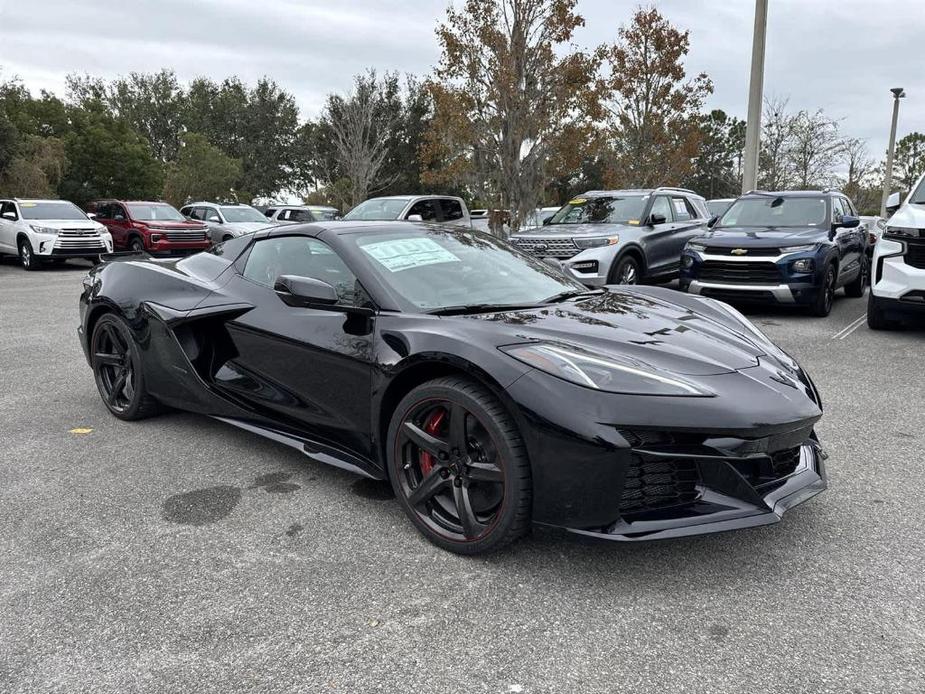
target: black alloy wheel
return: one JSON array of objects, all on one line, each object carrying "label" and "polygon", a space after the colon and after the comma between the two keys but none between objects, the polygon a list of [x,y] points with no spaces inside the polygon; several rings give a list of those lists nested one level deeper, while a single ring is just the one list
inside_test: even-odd
[{"label": "black alloy wheel", "polygon": [[91,342],[91,361],[96,383],[103,402],[112,414],[121,419],[128,420],[142,419],[156,413],[159,404],[145,390],[139,352],[127,324],[111,313],[100,318],[94,329]]},{"label": "black alloy wheel", "polygon": [[614,281],[613,283],[623,285],[634,285],[639,283],[641,278],[641,269],[637,260],[631,256],[624,256],[618,263],[613,274]]},{"label": "black alloy wheel", "polygon": [[811,306],[811,310],[814,315],[821,317],[825,317],[829,315],[833,305],[837,279],[835,264],[829,263],[825,269],[823,283],[822,287],[818,291],[816,299]]},{"label": "black alloy wheel", "polygon": [[428,539],[442,548],[462,554],[475,554],[495,549],[523,535],[529,527],[530,503],[530,470],[523,444],[513,420],[494,396],[476,384],[463,378],[450,377],[429,382],[413,390],[399,404],[389,430],[390,478],[397,497],[412,521]]}]

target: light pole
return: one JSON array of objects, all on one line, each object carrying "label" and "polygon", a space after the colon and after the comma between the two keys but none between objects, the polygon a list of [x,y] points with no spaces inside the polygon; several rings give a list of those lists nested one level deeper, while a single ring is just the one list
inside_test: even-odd
[{"label": "light pole", "polygon": [[768,0],[756,0],[754,29],[751,66],[743,173],[742,188],[743,193],[757,188],[759,150],[760,146],[761,116],[762,107],[767,15]]},{"label": "light pole", "polygon": [[891,128],[884,179],[880,216],[885,218],[887,201],[890,194],[890,190],[892,183],[892,172],[899,105],[899,100],[905,97],[905,91],[900,87],[890,89],[894,97]]}]

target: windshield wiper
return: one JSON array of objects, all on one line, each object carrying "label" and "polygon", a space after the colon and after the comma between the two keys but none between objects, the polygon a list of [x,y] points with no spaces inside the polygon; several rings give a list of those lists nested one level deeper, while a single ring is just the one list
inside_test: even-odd
[{"label": "windshield wiper", "polygon": [[591,296],[600,294],[605,290],[569,290],[554,295],[543,300],[541,303],[544,304],[556,303],[583,296]]},{"label": "windshield wiper", "polygon": [[425,312],[430,315],[445,316],[481,313],[497,311],[507,311],[537,308],[537,304],[503,304],[482,303],[478,304],[455,305],[444,307]]}]

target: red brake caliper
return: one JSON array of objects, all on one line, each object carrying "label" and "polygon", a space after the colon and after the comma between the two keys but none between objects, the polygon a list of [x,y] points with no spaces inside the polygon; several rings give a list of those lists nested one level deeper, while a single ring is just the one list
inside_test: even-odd
[{"label": "red brake caliper", "polygon": [[[428,417],[425,423],[424,428],[425,432],[432,435],[436,435],[446,415],[446,411],[443,407],[432,412]],[[434,462],[433,456],[429,452],[420,451],[420,467],[423,478],[427,476],[433,468]]]}]

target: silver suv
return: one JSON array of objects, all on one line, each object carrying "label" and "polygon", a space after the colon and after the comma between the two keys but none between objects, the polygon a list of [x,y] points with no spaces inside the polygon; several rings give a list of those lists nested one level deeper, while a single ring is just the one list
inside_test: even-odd
[{"label": "silver suv", "polygon": [[275,225],[259,211],[249,205],[238,203],[225,203],[219,204],[207,202],[196,202],[185,205],[179,212],[189,219],[205,222],[208,226],[210,240],[215,244],[221,243],[230,239]]},{"label": "silver suv", "polygon": [[702,233],[710,217],[704,198],[690,190],[671,187],[661,187],[657,189],[590,191],[571,200],[540,227],[512,235],[510,241],[522,251],[557,262],[572,276],[585,285],[593,287],[609,284],[634,284],[644,279],[661,281],[670,279],[678,274],[681,252],[688,240]]}]

